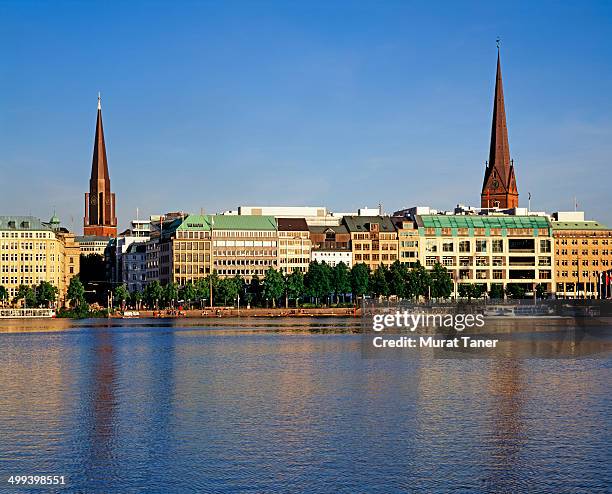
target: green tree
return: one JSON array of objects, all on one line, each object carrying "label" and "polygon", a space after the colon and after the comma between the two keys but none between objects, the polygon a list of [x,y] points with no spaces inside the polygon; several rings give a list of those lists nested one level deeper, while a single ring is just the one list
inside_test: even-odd
[{"label": "green tree", "polygon": [[318,263],[316,260],[310,263],[308,271],[304,277],[305,290],[306,294],[314,299],[315,303],[319,304],[321,299],[327,296],[331,291],[331,268],[325,263]]},{"label": "green tree", "polygon": [[203,301],[209,298],[210,294],[209,291],[209,282],[208,278],[199,278],[195,284],[195,300],[200,301],[200,307],[203,308]]},{"label": "green tree", "polygon": [[12,303],[16,303],[20,300],[24,299],[24,307],[28,307],[32,308],[36,306],[37,304],[36,294],[33,288],[29,286],[25,285],[20,285],[14,298]]},{"label": "green tree", "polygon": [[474,298],[478,299],[483,296],[486,291],[486,285],[478,283],[461,283],[458,288],[458,292],[460,297],[467,298],[469,302]]},{"label": "green tree", "polygon": [[137,310],[141,310],[140,309],[141,302],[143,298],[143,294],[142,292],[138,290],[134,290],[134,291],[130,293],[130,297],[129,297],[131,305]]},{"label": "green tree", "polygon": [[159,308],[159,303],[162,298],[164,290],[159,281],[155,280],[146,285],[144,290],[143,297],[145,301],[150,308]]},{"label": "green tree", "polygon": [[401,298],[406,298],[408,295],[407,285],[408,275],[408,268],[403,264],[396,260],[390,267],[387,273],[387,282],[389,289],[389,294],[395,295]]},{"label": "green tree", "polygon": [[388,296],[389,292],[389,288],[387,282],[387,270],[384,265],[380,264],[370,275],[370,279],[369,286],[371,294],[376,297],[383,296]]},{"label": "green tree", "polygon": [[263,287],[259,277],[256,273],[251,279],[251,282],[249,283],[247,295],[248,303],[251,303],[255,306],[260,306],[262,302],[263,296]]},{"label": "green tree", "polygon": [[77,308],[86,305],[85,296],[85,290],[83,285],[79,277],[75,276],[76,277],[71,278],[67,292],[67,297],[69,300],[72,307]]},{"label": "green tree", "polygon": [[429,274],[430,282],[431,296],[434,298],[449,298],[453,290],[453,281],[447,269],[439,263],[437,261]]},{"label": "green tree", "polygon": [[188,307],[191,307],[192,302],[196,300],[197,295],[197,291],[195,285],[190,281],[180,287],[178,291],[178,298],[184,302]]},{"label": "green tree", "polygon": [[296,308],[298,307],[299,299],[304,292],[305,287],[304,284],[304,275],[300,270],[296,269],[286,278],[286,291],[288,298],[294,299]]},{"label": "green tree", "polygon": [[345,294],[351,291],[350,274],[349,270],[347,266],[344,262],[340,262],[332,268],[331,285],[332,290],[336,297],[336,302],[339,303],[339,296],[342,295],[344,299]]},{"label": "green tree", "polygon": [[0,303],[4,306],[9,297],[9,293],[5,286],[0,285]]},{"label": "green tree", "polygon": [[430,279],[429,274],[425,268],[417,261],[408,274],[407,291],[409,297],[418,299],[421,296],[426,297],[429,293]]},{"label": "green tree", "polygon": [[113,294],[115,300],[120,304],[122,308],[124,308],[130,294],[125,284],[120,284],[115,287]]},{"label": "green tree", "polygon": [[525,297],[526,290],[524,286],[520,284],[516,283],[509,283],[506,288],[506,292],[508,296],[514,299],[521,299]]},{"label": "green tree", "polygon": [[369,284],[369,269],[367,265],[363,263],[359,263],[352,266],[350,278],[352,292],[355,297],[361,297],[368,292]]},{"label": "green tree", "polygon": [[276,307],[276,300],[281,297],[284,291],[284,282],[282,274],[271,266],[266,272],[264,280],[263,295],[266,300],[271,300],[273,307]]},{"label": "green tree", "polygon": [[493,283],[489,292],[489,297],[492,299],[503,299],[504,297],[504,288],[502,283]]},{"label": "green tree", "polygon": [[543,299],[546,297],[547,293],[546,289],[546,285],[542,283],[540,283],[536,285],[536,294],[537,298]]},{"label": "green tree", "polygon": [[36,305],[50,307],[52,303],[56,301],[59,291],[54,285],[49,282],[45,281],[41,281],[36,288]]},{"label": "green tree", "polygon": [[162,297],[165,302],[166,306],[173,308],[174,304],[178,297],[178,290],[176,284],[173,282],[169,282],[163,286],[163,295]]},{"label": "green tree", "polygon": [[215,301],[217,292],[219,287],[220,279],[216,271],[214,271],[207,276],[209,290],[209,294],[208,298],[211,299],[211,292],[210,288],[212,285],[212,300],[208,300],[211,307],[213,306]]}]

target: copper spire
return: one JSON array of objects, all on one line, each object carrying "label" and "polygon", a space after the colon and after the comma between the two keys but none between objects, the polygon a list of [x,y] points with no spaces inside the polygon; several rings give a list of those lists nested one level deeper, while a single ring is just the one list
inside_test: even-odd
[{"label": "copper spire", "polygon": [[499,44],[499,38],[497,44],[497,67],[494,100],[489,158],[483,183],[481,202],[482,207],[494,207],[509,208],[518,207],[518,194],[513,166],[510,156],[503,89]]},{"label": "copper spire", "polygon": [[85,235],[116,236],[115,195],[111,191],[102,120],[100,92],[98,94],[97,117],[89,188],[89,192],[85,194],[85,206],[84,229]]},{"label": "copper spire", "polygon": [[100,93],[98,94],[97,120],[96,125],[91,174],[90,181],[101,180],[106,180],[110,191],[110,181],[106,153],[101,108],[101,100]]}]

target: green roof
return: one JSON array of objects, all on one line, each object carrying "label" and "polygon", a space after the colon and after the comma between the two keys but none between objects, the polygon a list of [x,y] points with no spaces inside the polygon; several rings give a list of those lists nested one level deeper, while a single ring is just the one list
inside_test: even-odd
[{"label": "green roof", "polygon": [[569,221],[567,222],[553,221],[552,226],[554,230],[606,230],[610,229],[607,226],[596,221]]},{"label": "green roof", "polygon": [[178,226],[177,230],[185,230],[210,231],[210,217],[207,215],[190,215]]},{"label": "green roof", "polygon": [[499,216],[479,216],[457,215],[419,215],[423,227],[428,228],[533,228],[550,228],[550,223],[547,217],[543,216],[513,216],[509,215]]},{"label": "green roof", "polygon": [[274,216],[258,215],[214,215],[212,218],[214,222],[213,227],[214,230],[256,230],[273,231],[277,230],[276,220]]},{"label": "green roof", "polygon": [[46,231],[51,230],[48,225],[44,224],[40,219],[32,216],[0,216],[0,230],[17,231],[39,231],[43,230]]},{"label": "green roof", "polygon": [[188,230],[209,231],[211,227],[215,230],[233,230],[256,231],[277,231],[277,224],[274,216],[256,215],[190,215],[178,226],[177,230]]}]

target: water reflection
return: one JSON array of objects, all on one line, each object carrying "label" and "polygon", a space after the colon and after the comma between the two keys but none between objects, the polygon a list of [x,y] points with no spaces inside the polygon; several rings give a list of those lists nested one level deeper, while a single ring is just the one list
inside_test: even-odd
[{"label": "water reflection", "polygon": [[334,320],[233,321],[200,326],[182,321],[85,321],[51,332],[15,327],[0,335],[0,400],[0,474],[33,471],[67,475],[74,492],[295,492],[405,492],[466,492],[575,491],[604,492],[611,481],[609,439],[609,385],[612,369],[609,358],[524,359],[519,351],[510,358],[490,359],[436,358],[435,352],[422,352],[413,358],[365,359],[361,356],[361,336],[352,333],[354,326],[342,320],[343,332],[333,333]]}]

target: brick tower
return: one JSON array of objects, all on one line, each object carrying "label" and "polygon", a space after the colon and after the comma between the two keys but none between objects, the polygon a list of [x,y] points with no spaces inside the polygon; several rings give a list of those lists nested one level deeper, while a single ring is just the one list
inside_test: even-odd
[{"label": "brick tower", "polygon": [[497,69],[494,100],[489,160],[486,167],[481,196],[481,208],[487,208],[498,207],[503,209],[518,207],[518,193],[513,162],[510,158],[502,81],[499,47],[498,45]]},{"label": "brick tower", "polygon": [[96,126],[91,173],[89,191],[85,196],[84,235],[89,235],[111,237],[117,237],[117,221],[115,215],[115,194],[111,192],[102,121],[100,94],[98,96],[97,121]]}]

